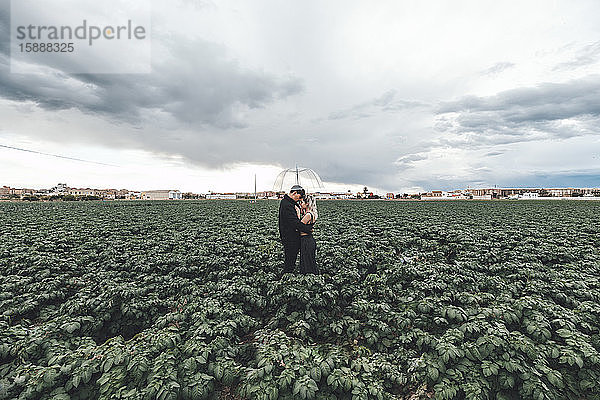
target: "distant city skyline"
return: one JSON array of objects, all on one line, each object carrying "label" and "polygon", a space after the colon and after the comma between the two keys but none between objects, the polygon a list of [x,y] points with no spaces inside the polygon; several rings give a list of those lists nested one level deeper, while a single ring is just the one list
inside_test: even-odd
[{"label": "distant city skyline", "polygon": [[[552,187],[519,186],[501,187],[496,186],[478,187],[455,188],[451,190],[442,190],[438,188],[429,188],[425,190],[414,192],[384,192],[364,186],[358,190],[347,189],[345,190],[327,190],[324,188],[320,190],[314,190],[309,193],[354,193],[363,193],[376,194],[382,196],[392,193],[396,195],[407,194],[427,194],[435,196],[445,194],[473,193],[479,196],[491,194],[506,196],[513,194],[520,194],[528,190],[543,193],[549,193],[554,196],[570,196],[574,193],[585,194],[593,194],[600,197],[600,186],[592,187],[580,187],[576,186]],[[39,192],[45,192],[49,194],[66,193],[80,195],[90,193],[80,193],[80,191],[92,190],[93,191],[108,192],[112,191],[119,192],[164,192],[175,191],[184,193],[201,194],[251,194],[256,192],[252,191],[239,191],[231,190],[215,191],[211,190],[204,192],[183,191],[176,187],[162,188],[147,188],[140,190],[123,187],[109,186],[110,187],[76,186],[69,185],[65,182],[60,182],[49,187],[14,186],[4,185],[0,184],[0,194],[9,189],[19,191],[32,189]],[[257,188],[256,193],[284,193],[288,190],[260,189]]]},{"label": "distant city skyline", "polygon": [[[299,164],[317,170],[328,191],[360,190],[364,185],[377,192],[418,192],[433,188],[445,190],[471,186],[600,187],[600,119],[600,2],[494,1],[314,1],[297,2],[176,0],[168,2],[129,0],[152,9],[152,72],[148,74],[69,74],[70,66],[50,68],[41,55],[28,68],[30,74],[10,73],[10,0],[0,0],[0,184],[47,187],[64,180],[75,186],[131,188],[137,190],[174,187],[187,192],[253,191],[255,173],[259,189],[269,190],[280,170]],[[118,0],[109,12],[119,13]]]}]

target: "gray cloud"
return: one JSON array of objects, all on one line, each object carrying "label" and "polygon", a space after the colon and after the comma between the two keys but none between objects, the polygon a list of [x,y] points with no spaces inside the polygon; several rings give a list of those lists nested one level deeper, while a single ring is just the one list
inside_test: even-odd
[{"label": "gray cloud", "polygon": [[428,158],[426,154],[418,153],[413,153],[415,154],[410,154],[400,157],[396,160],[395,164],[402,169],[404,169],[413,168],[415,163],[419,161],[425,160]]},{"label": "gray cloud", "polygon": [[303,87],[302,81],[295,77],[280,77],[270,74],[244,69],[228,56],[226,50],[220,46],[198,39],[193,41],[174,38],[161,41],[168,54],[168,62],[161,59],[154,59],[152,74],[128,75],[108,74],[104,75],[66,74],[56,70],[47,69],[44,74],[32,75],[9,74],[8,57],[4,56],[0,61],[0,96],[14,101],[30,101],[45,109],[56,110],[75,108],[87,113],[102,115],[110,119],[137,124],[143,122],[143,116],[149,113],[163,114],[176,124],[202,126],[207,125],[222,128],[237,128],[245,126],[245,121],[236,114],[236,110],[261,108],[272,102],[301,92]]},{"label": "gray cloud", "polygon": [[[101,117],[121,127],[113,132],[83,131],[78,141],[113,146],[127,145],[165,155],[178,154],[195,164],[218,168],[237,162],[267,163],[288,166],[301,162],[314,168],[329,181],[394,187],[397,183],[394,178],[397,169],[393,163],[398,156],[398,146],[406,140],[402,129],[392,134],[389,129],[375,129],[370,125],[334,128],[318,125],[289,125],[284,117],[271,116],[273,126],[263,130],[260,125],[249,124],[239,115],[255,109],[266,114],[273,103],[302,92],[303,84],[299,77],[281,76],[246,70],[227,57],[224,48],[204,41],[173,41],[163,38],[158,44],[169,50],[169,63],[155,62],[151,75],[69,74],[47,69],[43,75],[21,75],[8,73],[8,57],[0,59],[0,96],[19,103],[30,102],[45,110],[78,110],[88,115]],[[389,92],[369,102],[372,107],[382,113],[402,106],[405,102],[394,99],[395,93]],[[30,134],[46,138],[47,133],[39,131]],[[277,127],[277,120],[285,121],[287,128]],[[53,140],[68,140],[64,135],[57,135]]]},{"label": "gray cloud", "polygon": [[[398,99],[396,90],[392,90],[324,119],[317,123],[299,120],[296,124],[286,116],[270,112],[271,108],[304,90],[304,80],[292,75],[280,75],[244,68],[224,46],[198,39],[153,33],[153,58],[152,73],[147,75],[87,74],[68,74],[39,65],[43,73],[36,75],[21,75],[8,73],[9,58],[5,55],[0,57],[0,96],[18,103],[32,103],[45,110],[78,110],[86,116],[100,117],[116,126],[108,131],[82,130],[78,142],[138,148],[164,155],[180,155],[192,163],[218,169],[235,162],[279,164],[288,167],[297,162],[315,168],[327,181],[355,183],[385,187],[397,187],[395,176],[400,167],[393,162],[406,151],[408,131],[398,127],[394,112],[425,106],[419,101]],[[180,0],[184,7],[198,8],[213,7],[208,1]],[[69,141],[69,135],[54,134],[52,140]],[[49,140],[47,132],[37,131],[30,133]],[[344,125],[345,118],[354,120],[351,126]]]},{"label": "gray cloud", "polygon": [[333,120],[344,119],[348,118],[355,119],[367,118],[378,114],[382,112],[394,112],[417,107],[423,107],[428,105],[420,101],[400,99],[396,99],[396,95],[397,91],[392,89],[384,93],[379,97],[356,105],[350,108],[336,111],[329,114],[328,119]]},{"label": "gray cloud", "polygon": [[600,124],[600,77],[596,75],[564,83],[547,83],[534,87],[509,90],[490,97],[482,97],[468,96],[456,101],[442,103],[437,109],[435,129],[442,134],[439,143],[456,147],[463,146],[472,147],[550,139],[563,139],[572,137],[597,134]]},{"label": "gray cloud", "polygon": [[8,55],[10,51],[10,0],[0,0],[0,55]]},{"label": "gray cloud", "polygon": [[504,71],[515,67],[515,64],[510,62],[499,62],[488,68],[482,71],[481,72],[482,75],[493,76],[493,75],[497,75]]},{"label": "gray cloud", "polygon": [[600,61],[600,41],[598,41],[585,46],[584,46],[577,51],[574,58],[566,62],[561,63],[555,66],[554,69],[556,71],[569,70],[588,65],[593,64]]}]

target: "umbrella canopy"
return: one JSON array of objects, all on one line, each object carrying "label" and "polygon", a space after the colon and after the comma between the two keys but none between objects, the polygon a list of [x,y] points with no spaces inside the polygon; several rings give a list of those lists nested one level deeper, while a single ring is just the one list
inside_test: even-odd
[{"label": "umbrella canopy", "polygon": [[273,190],[277,192],[288,192],[293,185],[298,184],[302,186],[307,192],[316,192],[324,190],[324,186],[320,178],[316,172],[309,168],[301,167],[294,168],[289,168],[280,172],[274,183]]}]

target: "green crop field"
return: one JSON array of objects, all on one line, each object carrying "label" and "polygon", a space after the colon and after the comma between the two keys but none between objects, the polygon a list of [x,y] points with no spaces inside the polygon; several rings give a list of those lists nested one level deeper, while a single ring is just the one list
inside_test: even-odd
[{"label": "green crop field", "polygon": [[600,399],[600,202],[422,202],[332,201],[319,203],[320,218],[315,231],[321,276],[281,275],[282,251],[277,238],[277,202],[189,201],[181,202],[0,203],[0,399],[472,399]]}]

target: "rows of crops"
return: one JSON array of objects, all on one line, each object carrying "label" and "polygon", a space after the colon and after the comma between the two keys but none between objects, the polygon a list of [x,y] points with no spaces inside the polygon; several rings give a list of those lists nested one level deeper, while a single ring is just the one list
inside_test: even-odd
[{"label": "rows of crops", "polygon": [[277,202],[200,201],[196,202],[149,202],[0,204],[0,399],[287,399],[412,399],[433,397],[443,399],[600,399],[600,202],[321,202],[316,233],[321,276],[281,275],[282,252],[277,239]]}]

